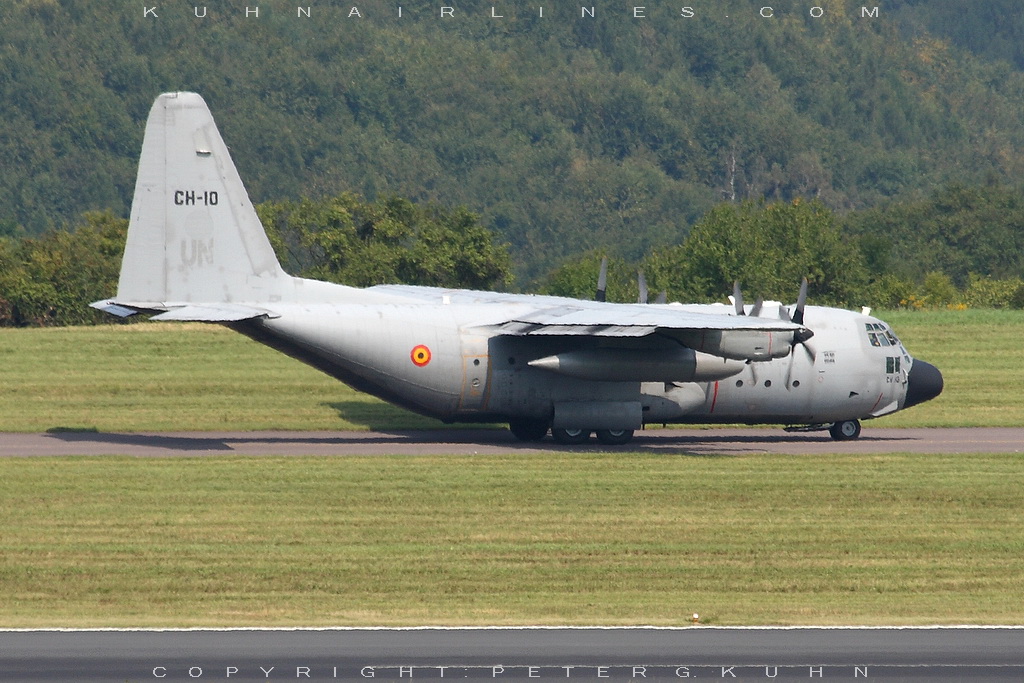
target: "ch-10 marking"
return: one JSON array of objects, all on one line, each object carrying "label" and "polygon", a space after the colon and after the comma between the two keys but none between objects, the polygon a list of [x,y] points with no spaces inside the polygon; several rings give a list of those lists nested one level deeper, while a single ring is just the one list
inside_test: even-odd
[{"label": "ch-10 marking", "polygon": [[219,201],[219,196],[217,191],[195,191],[175,190],[173,196],[173,204],[180,206],[193,206],[197,205],[208,206],[217,206]]}]

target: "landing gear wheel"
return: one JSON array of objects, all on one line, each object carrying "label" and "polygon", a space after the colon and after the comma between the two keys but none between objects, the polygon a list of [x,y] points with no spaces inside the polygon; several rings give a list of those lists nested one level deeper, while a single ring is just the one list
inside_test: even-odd
[{"label": "landing gear wheel", "polygon": [[850,420],[848,421],[841,421],[833,424],[829,431],[832,438],[838,441],[853,440],[858,438],[861,433],[861,426],[858,420]]},{"label": "landing gear wheel", "polygon": [[585,443],[590,438],[590,430],[576,429],[552,428],[551,432],[554,439],[557,443],[564,445],[577,445]]},{"label": "landing gear wheel", "polygon": [[537,442],[542,440],[548,432],[548,423],[546,420],[526,418],[514,418],[509,420],[509,428],[512,433],[519,441],[528,442]]},{"label": "landing gear wheel", "polygon": [[596,430],[596,438],[603,444],[610,445],[622,445],[627,443],[633,438],[634,430]]}]

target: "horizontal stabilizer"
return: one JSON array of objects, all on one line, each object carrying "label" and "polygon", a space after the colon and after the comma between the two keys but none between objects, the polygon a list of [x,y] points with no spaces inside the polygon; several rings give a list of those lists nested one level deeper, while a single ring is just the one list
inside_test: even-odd
[{"label": "horizontal stabilizer", "polygon": [[192,304],[184,306],[171,308],[166,312],[152,317],[151,320],[158,321],[172,321],[217,322],[236,322],[256,318],[274,318],[281,317],[276,313],[262,308],[226,303],[218,304]]},{"label": "horizontal stabilizer", "polygon": [[140,313],[139,309],[123,306],[116,304],[112,301],[108,300],[103,300],[90,303],[91,307],[109,314],[124,318]]}]

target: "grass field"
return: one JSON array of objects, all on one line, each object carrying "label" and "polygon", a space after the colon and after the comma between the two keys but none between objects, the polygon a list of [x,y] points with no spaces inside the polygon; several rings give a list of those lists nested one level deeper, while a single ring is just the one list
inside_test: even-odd
[{"label": "grass field", "polygon": [[[1024,455],[863,455],[700,457],[684,454],[551,454],[496,456],[136,459],[121,457],[0,458],[0,627],[113,626],[532,624],[684,624],[695,611],[713,624],[1024,624]],[[437,424],[362,396],[310,369],[218,327],[146,324],[123,327],[0,331],[0,414],[4,430],[360,429],[433,426]],[[1024,313],[972,311],[886,314],[912,353],[942,368],[947,387],[940,399],[876,422],[880,425],[1023,425],[1019,362]]]},{"label": "grass field", "polygon": [[707,457],[624,454],[552,454],[481,457],[205,458],[34,458],[1,460],[0,623],[4,626],[129,626],[505,624],[685,624],[694,611],[711,624],[847,624],[1024,623],[1024,456],[771,456]]},{"label": "grass field", "polygon": [[[0,431],[44,431],[50,429],[97,429],[103,431],[254,429],[354,429],[439,427],[440,423],[390,406],[352,390],[314,370],[218,326],[156,324],[58,329],[0,329]],[[938,399],[872,423],[887,426],[1007,426],[1024,424],[1024,395],[1020,390],[1024,374],[1021,363],[1024,316],[1023,311],[959,311],[955,312],[893,312],[880,315],[892,323],[912,354],[939,366],[945,377],[946,389]]]}]

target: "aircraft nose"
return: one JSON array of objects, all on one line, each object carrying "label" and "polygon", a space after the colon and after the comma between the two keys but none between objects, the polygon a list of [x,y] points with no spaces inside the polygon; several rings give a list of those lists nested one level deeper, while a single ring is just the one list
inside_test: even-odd
[{"label": "aircraft nose", "polygon": [[932,399],[939,395],[943,389],[943,379],[940,371],[935,366],[915,358],[908,376],[908,384],[904,409]]}]

